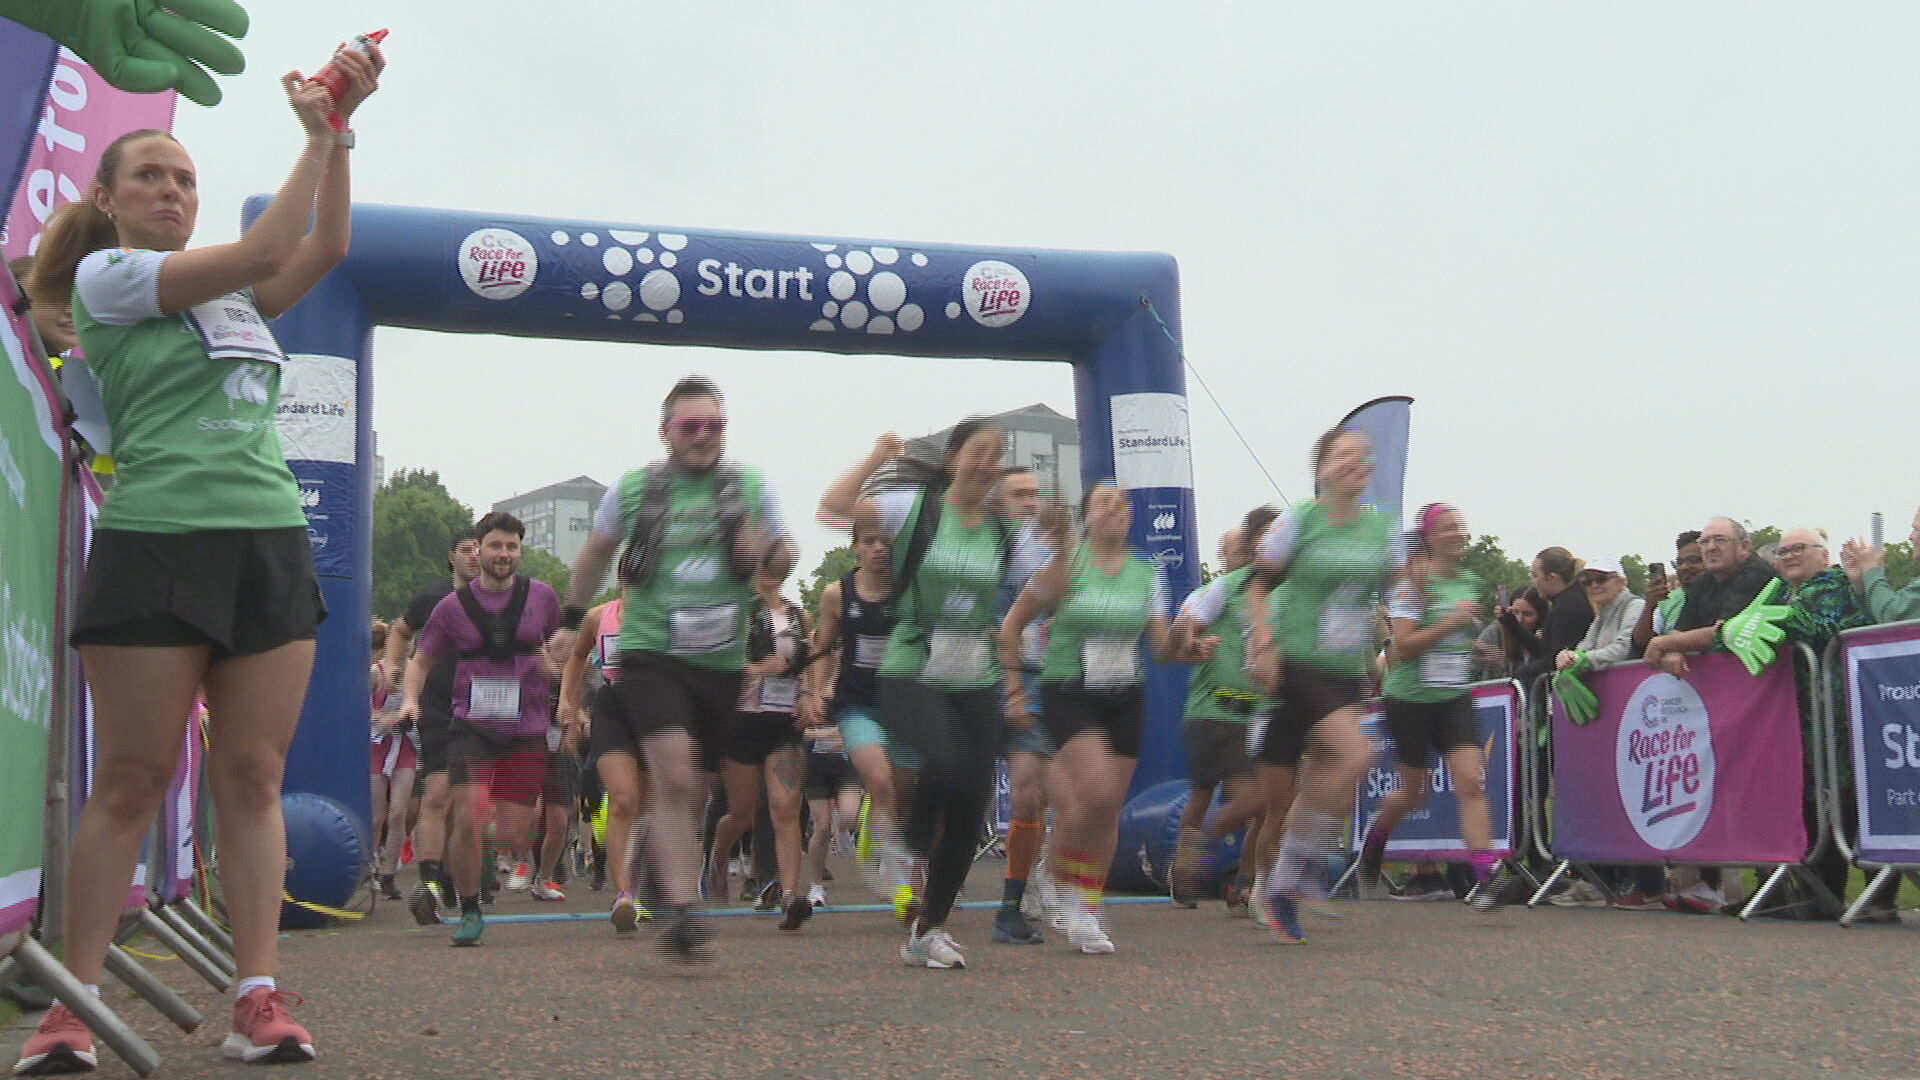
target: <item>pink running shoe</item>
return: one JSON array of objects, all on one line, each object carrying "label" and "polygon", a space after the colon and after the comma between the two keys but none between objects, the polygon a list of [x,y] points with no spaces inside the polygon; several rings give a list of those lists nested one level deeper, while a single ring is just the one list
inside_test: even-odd
[{"label": "pink running shoe", "polygon": [[56,1002],[41,1020],[34,1035],[28,1039],[13,1070],[15,1076],[30,1076],[75,1073],[92,1071],[98,1066],[91,1033],[83,1021],[63,1004]]},{"label": "pink running shoe", "polygon": [[258,986],[235,1003],[232,1030],[223,1043],[223,1053],[226,1057],[252,1063],[291,1063],[314,1060],[315,1052],[310,1034],[293,1020],[287,1011],[288,1004],[300,1005],[303,1000],[296,994],[292,995]]}]

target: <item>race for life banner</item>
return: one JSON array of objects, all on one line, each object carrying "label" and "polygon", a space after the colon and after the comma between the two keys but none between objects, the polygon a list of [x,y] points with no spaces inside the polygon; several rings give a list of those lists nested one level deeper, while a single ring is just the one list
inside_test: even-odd
[{"label": "race for life banner", "polygon": [[0,347],[7,363],[0,375],[0,935],[20,929],[32,920],[40,892],[47,741],[51,718],[62,461],[52,378],[43,359],[32,356],[30,330],[24,319],[12,314],[19,292],[9,273],[0,265]]},{"label": "race for life banner", "polygon": [[1688,657],[1690,672],[1679,678],[1637,663],[1589,674],[1585,681],[1599,700],[1598,716],[1586,725],[1573,725],[1554,701],[1552,724],[1554,755],[1553,848],[1557,856],[1578,861],[1646,863],[1791,863],[1805,857],[1803,750],[1795,680],[1790,659],[1777,660],[1755,678],[1731,655],[1717,652]]},{"label": "race for life banner", "polygon": [[[1519,713],[1519,690],[1513,683],[1504,681],[1476,686],[1472,690],[1475,720],[1481,748],[1487,762],[1485,785],[1492,825],[1492,853],[1503,857],[1512,855],[1517,783],[1515,730]],[[1444,761],[1432,762],[1428,776],[1431,794],[1395,827],[1386,848],[1389,861],[1459,860],[1471,850],[1463,837],[1451,773]],[[1379,705],[1368,710],[1369,736],[1375,757],[1357,792],[1354,821],[1365,825],[1390,791],[1398,788],[1397,760],[1385,727]],[[1357,854],[1365,829],[1355,828],[1354,850]]]},{"label": "race for life banner", "polygon": [[[55,60],[56,46],[49,38],[11,20],[0,18],[0,192],[11,196],[41,117],[40,104]],[[0,236],[0,246],[4,246],[4,236]]]},{"label": "race for life banner", "polygon": [[1877,863],[1920,864],[1920,624],[1908,623],[1847,632],[1841,639],[1858,809],[1859,840],[1857,850],[1861,860]]},{"label": "race for life banner", "polygon": [[1388,396],[1375,399],[1355,408],[1342,420],[1341,425],[1359,428],[1368,434],[1373,451],[1374,465],[1373,477],[1364,495],[1365,500],[1390,512],[1396,521],[1405,520],[1404,489],[1410,449],[1411,396]]},{"label": "race for life banner", "polygon": [[64,48],[59,51],[18,188],[9,194],[4,251],[7,260],[35,252],[45,223],[57,205],[84,197],[92,183],[101,152],[117,137],[129,131],[149,128],[169,131],[174,117],[175,93],[132,94],[110,86],[76,55]]}]

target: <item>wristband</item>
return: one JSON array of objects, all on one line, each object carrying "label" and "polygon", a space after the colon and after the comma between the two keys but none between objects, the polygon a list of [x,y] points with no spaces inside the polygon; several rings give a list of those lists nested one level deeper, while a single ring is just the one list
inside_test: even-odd
[{"label": "wristband", "polygon": [[353,149],[356,145],[356,137],[354,132],[350,130],[333,132],[334,146],[345,149]]},{"label": "wristband", "polygon": [[560,621],[563,629],[577,632],[582,624],[587,610],[581,606],[568,604],[562,608]]}]

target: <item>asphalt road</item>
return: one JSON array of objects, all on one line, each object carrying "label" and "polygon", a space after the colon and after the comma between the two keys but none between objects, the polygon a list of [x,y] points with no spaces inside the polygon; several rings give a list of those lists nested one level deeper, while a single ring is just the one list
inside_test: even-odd
[{"label": "asphalt road", "polygon": [[[383,905],[362,925],[285,937],[282,985],[306,997],[296,1015],[315,1032],[319,1061],[275,1070],[303,1078],[804,1078],[1028,1076],[1062,1080],[1181,1077],[1454,1078],[1920,1078],[1920,1024],[1915,1012],[1920,926],[1859,927],[1601,910],[1507,910],[1485,917],[1456,904],[1351,903],[1344,920],[1314,920],[1307,944],[1285,947],[1215,903],[1184,911],[1160,903],[1114,906],[1109,921],[1117,955],[1084,958],[1056,939],[1036,948],[989,945],[990,910],[961,911],[951,925],[970,962],[967,971],[910,970],[896,958],[900,934],[887,913],[824,911],[797,934],[780,934],[773,915],[716,916],[716,962],[688,968],[665,959],[648,932],[617,938],[605,920],[490,925],[481,949],[449,949],[447,928],[415,928],[400,904]],[[228,1012],[214,993],[174,961],[149,965],[213,1018],[197,1035],[184,1036],[116,987],[108,995],[164,1057],[160,1077],[235,1077],[245,1070],[217,1056]],[[577,888],[566,904],[535,904],[523,894],[502,897],[496,916],[598,911],[611,897]],[[969,895],[997,898],[1000,863],[979,866]],[[867,901],[845,865],[831,895],[853,904]],[[134,1076],[102,1047],[103,1077]]]}]

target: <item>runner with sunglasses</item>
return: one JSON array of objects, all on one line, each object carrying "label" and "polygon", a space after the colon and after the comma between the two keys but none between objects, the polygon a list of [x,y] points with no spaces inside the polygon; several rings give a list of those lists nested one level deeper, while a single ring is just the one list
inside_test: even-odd
[{"label": "runner with sunglasses", "polygon": [[687,377],[675,384],[663,401],[660,432],[669,452],[666,460],[628,472],[601,502],[590,537],[576,561],[554,653],[565,655],[617,551],[626,546],[619,565],[624,590],[620,629],[617,729],[593,732],[604,774],[610,756],[624,754],[645,762],[651,783],[650,848],[658,872],[666,921],[659,938],[661,948],[682,962],[708,959],[710,932],[694,911],[700,868],[699,815],[710,790],[723,739],[737,709],[746,654],[753,574],[765,570],[784,579],[797,556],[770,485],[759,471],[724,461],[726,417],[720,390],[703,377]]}]

